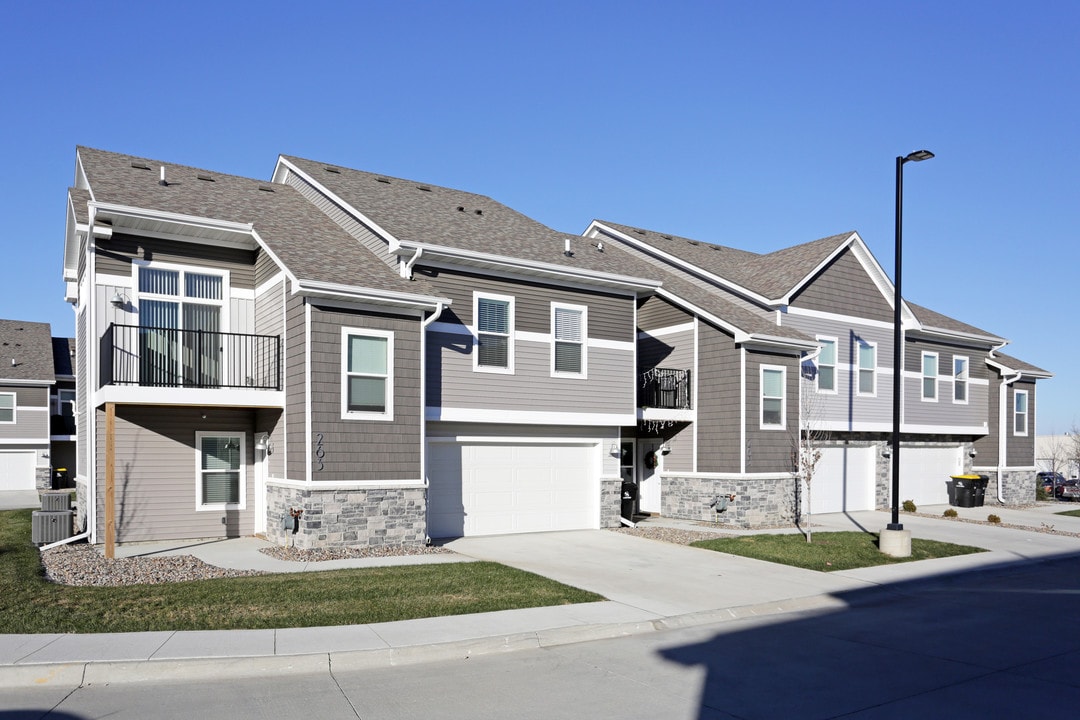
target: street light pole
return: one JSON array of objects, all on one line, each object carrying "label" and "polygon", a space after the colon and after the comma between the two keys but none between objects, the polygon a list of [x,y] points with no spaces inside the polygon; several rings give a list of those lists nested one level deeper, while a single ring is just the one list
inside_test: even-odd
[{"label": "street light pole", "polygon": [[899,521],[900,438],[903,357],[902,346],[902,289],[902,221],[903,199],[903,166],[908,162],[919,162],[933,158],[934,154],[926,150],[920,150],[896,158],[895,235],[893,361],[892,433],[891,441],[892,482],[891,495],[891,522],[887,526],[888,530],[903,531],[903,526]]}]

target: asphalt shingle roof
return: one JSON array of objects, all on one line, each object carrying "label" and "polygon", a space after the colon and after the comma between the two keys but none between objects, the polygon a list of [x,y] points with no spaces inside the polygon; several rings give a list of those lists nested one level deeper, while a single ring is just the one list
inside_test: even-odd
[{"label": "asphalt shingle roof", "polygon": [[[289,186],[89,148],[79,147],[78,151],[94,200],[178,214],[251,224],[268,247],[297,278],[354,287],[433,296],[435,291],[423,280],[406,281]],[[159,184],[160,167],[165,167],[166,186]]]},{"label": "asphalt shingle roof", "polygon": [[0,320],[0,384],[5,380],[38,381],[51,384],[55,381],[50,325],[46,323],[31,322],[15,320]]},{"label": "asphalt shingle roof", "polygon": [[994,334],[970,325],[932,310],[904,300],[921,324],[929,328],[945,330],[984,337],[999,344],[1005,340]]},{"label": "asphalt shingle roof", "polygon": [[1053,374],[1043,369],[1026,362],[1000,352],[994,352],[994,359],[1002,365],[1012,370],[1028,373],[1041,374],[1049,377]]}]

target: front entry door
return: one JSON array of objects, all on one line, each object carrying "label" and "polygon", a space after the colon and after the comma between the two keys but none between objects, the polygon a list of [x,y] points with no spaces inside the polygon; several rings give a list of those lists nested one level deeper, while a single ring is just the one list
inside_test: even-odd
[{"label": "front entry door", "polygon": [[[640,443],[638,447],[639,455],[638,459],[639,477],[639,511],[649,513],[661,513],[660,465],[662,456],[658,445],[650,443]],[[649,467],[652,456],[656,459],[655,467]]]}]

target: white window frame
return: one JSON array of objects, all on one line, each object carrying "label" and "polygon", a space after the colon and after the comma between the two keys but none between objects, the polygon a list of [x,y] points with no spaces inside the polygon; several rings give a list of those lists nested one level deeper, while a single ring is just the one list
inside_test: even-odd
[{"label": "white window frame", "polygon": [[[1030,410],[1030,402],[1028,390],[1015,390],[1013,402],[1013,436],[1027,436],[1029,424],[1028,421]],[[1023,420],[1023,430],[1017,430],[1017,421],[1022,418]],[[1024,410],[1020,411],[1018,407],[1021,396],[1023,399]]]},{"label": "white window frame", "polygon": [[77,390],[70,388],[58,389],[55,396],[56,404],[55,414],[59,415],[63,415],[63,407],[65,403],[72,405],[72,414],[74,415],[75,407],[77,400]]},{"label": "white window frame", "polygon": [[[815,339],[820,343],[826,343],[831,344],[833,351],[833,361],[831,364],[822,362],[822,354],[820,351],[816,360],[817,372],[817,376],[815,380],[815,386],[818,393],[825,394],[837,394],[838,380],[838,374],[837,370],[839,346],[838,337],[819,336]],[[821,367],[831,367],[833,381],[832,388],[822,388],[821,383]]]},{"label": "white window frame", "polygon": [[[786,378],[787,368],[783,366],[769,365],[761,365],[759,369],[759,428],[767,430],[781,430],[786,429],[787,397],[787,382]],[[766,398],[764,377],[766,372],[779,371],[781,378],[781,393],[780,424],[769,424],[765,422],[765,400],[774,398]]]},{"label": "white window frame", "polygon": [[[178,306],[178,329],[183,331],[183,304],[211,305],[219,307],[219,332],[224,333],[230,332],[229,308],[231,307],[230,285],[231,279],[229,270],[156,261],[135,260],[132,264],[132,292],[136,308],[141,307],[141,300],[145,299],[170,302],[175,302]],[[169,295],[139,291],[139,276],[140,268],[178,272],[178,295]],[[186,274],[193,274],[220,277],[222,285],[220,299],[189,298],[184,293]]]},{"label": "white window frame", "polygon": [[[939,366],[940,358],[938,353],[933,351],[923,351],[920,356],[920,397],[923,402],[938,402],[940,386],[940,370]],[[933,374],[927,374],[927,361],[932,358],[933,362]],[[927,395],[928,380],[932,380],[932,395]]]},{"label": "white window frame", "polygon": [[[550,377],[566,377],[587,379],[588,373],[588,306],[552,302],[550,308],[551,343],[550,348]],[[581,367],[579,372],[557,371],[556,366],[556,343],[575,344],[573,340],[561,340],[556,337],[556,310],[566,310],[580,313],[581,339],[575,342],[580,346]]]},{"label": "white window frame", "polygon": [[[341,418],[348,420],[381,421],[394,421],[394,364],[395,359],[394,344],[394,332],[370,328],[348,327],[341,327],[341,371],[340,376],[341,390]],[[355,336],[386,339],[386,375],[366,373],[350,373],[348,364],[349,338]],[[349,410],[348,395],[348,379],[350,375],[361,377],[379,377],[385,380],[385,407],[383,412]]]},{"label": "white window frame", "polygon": [[[952,396],[954,404],[968,404],[970,397],[970,359],[966,356],[953,356],[953,384],[954,384]],[[964,399],[957,399],[957,390],[960,386],[964,388]],[[963,363],[962,369],[958,374],[957,369],[957,363]]]},{"label": "white window frame", "polygon": [[[471,330],[474,340],[473,363],[473,370],[477,372],[503,374],[515,374],[515,297],[491,293],[473,291],[473,321]],[[480,356],[479,305],[481,300],[490,300],[507,303],[507,367],[480,365]],[[491,335],[501,335],[497,333],[484,333]]]},{"label": "white window frame", "polygon": [[[0,392],[0,397],[11,397],[11,420],[0,420],[0,424],[15,424],[17,421],[17,395],[13,392]],[[2,408],[5,410],[8,408]]]},{"label": "white window frame", "polygon": [[[855,390],[856,396],[873,397],[877,397],[877,381],[878,377],[877,366],[877,351],[878,347],[877,343],[860,339],[856,339],[856,346],[855,369],[856,375]],[[864,346],[870,348],[873,352],[873,362],[871,367],[867,368],[863,368],[861,364],[861,356],[860,349]],[[868,392],[862,391],[862,384],[861,380],[863,372],[869,372],[872,380],[872,389]]]},{"label": "white window frame", "polygon": [[[247,467],[246,436],[246,431],[223,431],[196,431],[195,460],[196,485],[195,490],[195,511],[246,510],[246,471]],[[240,445],[239,450],[240,458],[238,483],[239,503],[202,503],[204,471],[202,467],[203,445],[203,440],[208,437],[231,437],[238,436]]]}]

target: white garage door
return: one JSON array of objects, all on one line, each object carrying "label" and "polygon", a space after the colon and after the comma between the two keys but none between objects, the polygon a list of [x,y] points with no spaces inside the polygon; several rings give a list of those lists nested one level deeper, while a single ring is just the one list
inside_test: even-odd
[{"label": "white garage door", "polygon": [[17,490],[36,490],[36,485],[35,471],[36,467],[36,453],[32,451],[0,451],[0,490],[6,491]]},{"label": "white garage door", "polygon": [[463,443],[431,441],[428,446],[428,534],[435,538],[594,528],[599,527],[598,451],[596,445]]},{"label": "white garage door", "polygon": [[831,513],[849,511],[873,510],[875,505],[874,447],[830,447],[821,449],[822,454],[815,469],[810,491],[810,501],[812,513]]},{"label": "white garage door", "polygon": [[900,478],[900,502],[911,499],[917,506],[948,503],[947,483],[951,475],[956,475],[962,472],[961,449],[956,447],[948,448],[918,447],[913,448],[901,447]]}]

